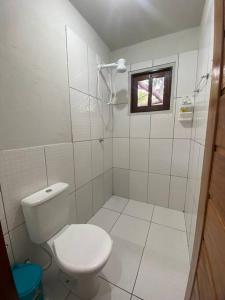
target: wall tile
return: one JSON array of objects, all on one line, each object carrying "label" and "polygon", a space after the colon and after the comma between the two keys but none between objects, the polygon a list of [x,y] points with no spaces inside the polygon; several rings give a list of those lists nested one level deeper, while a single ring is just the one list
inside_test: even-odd
[{"label": "wall tile", "polygon": [[151,119],[151,128],[150,137],[153,138],[173,138],[174,118],[173,114],[171,113],[159,113],[155,114],[152,114]]},{"label": "wall tile", "polygon": [[[111,74],[109,70],[107,69],[102,69],[99,75],[99,81],[100,97],[104,103],[109,103],[111,95],[109,88],[110,84],[110,78]],[[102,65],[107,63],[103,60],[101,60]]]},{"label": "wall tile", "polygon": [[114,100],[114,104],[129,103],[129,89],[128,85],[129,75],[130,66],[128,64],[127,67],[127,71],[123,73],[118,74],[115,79],[115,86],[116,96]]},{"label": "wall tile", "polygon": [[113,136],[116,137],[129,137],[129,122],[128,105],[124,104],[119,104],[121,105],[113,105]]},{"label": "wall tile", "polygon": [[111,169],[109,170],[105,172],[104,172],[103,176],[104,184],[104,203],[109,200],[112,195],[113,191],[113,169]]},{"label": "wall tile", "polygon": [[90,140],[85,142],[76,142],[74,145],[74,150],[75,176],[75,180],[76,188],[78,188],[90,181],[92,177],[92,170],[91,149],[91,144]]},{"label": "wall tile", "polygon": [[110,139],[104,139],[104,172],[112,168],[113,162],[113,142],[112,138],[108,138]]},{"label": "wall tile", "polygon": [[149,139],[130,139],[130,169],[138,171],[143,171],[148,172],[148,168],[149,150]]},{"label": "wall tile", "polygon": [[174,139],[173,142],[173,148],[172,163],[171,174],[176,176],[187,177],[188,170],[188,166],[190,151],[190,140],[184,139]]},{"label": "wall tile", "polygon": [[191,226],[191,222],[193,210],[194,201],[192,191],[191,193],[190,180],[188,180],[187,183],[186,197],[185,202],[185,206],[184,210],[185,214],[185,222],[187,234],[188,241],[190,237]]},{"label": "wall tile", "polygon": [[32,243],[29,237],[25,224],[23,224],[10,231],[10,237],[12,248],[13,253],[15,260],[16,263],[24,263],[27,259],[33,262],[33,263],[37,263],[43,265],[47,263],[49,259],[45,253],[43,252],[39,246]]},{"label": "wall tile", "polygon": [[150,132],[150,115],[148,114],[132,114],[130,118],[130,137],[133,138],[149,138]]},{"label": "wall tile", "polygon": [[129,198],[133,200],[144,202],[147,202],[148,176],[148,174],[143,172],[131,171],[130,170],[129,177],[130,182],[129,185]]},{"label": "wall tile", "polygon": [[93,190],[93,214],[97,213],[97,212],[104,204],[104,179],[103,174],[94,179],[92,184]]},{"label": "wall tile", "polygon": [[117,168],[113,168],[113,194],[121,197],[128,198],[129,198],[129,170],[125,169]]},{"label": "wall tile", "polygon": [[108,104],[103,103],[103,118],[104,122],[103,126],[104,132],[104,138],[109,138],[113,136],[113,106]]},{"label": "wall tile", "polygon": [[73,89],[70,89],[70,95],[71,111],[72,125],[73,141],[78,141],[89,140],[90,138],[90,125],[91,127],[90,120],[90,105],[89,96],[78,91]]},{"label": "wall tile", "polygon": [[170,180],[170,176],[166,175],[154,174],[149,174],[148,194],[148,202],[152,204],[164,207],[168,207],[169,197],[169,190]]},{"label": "wall tile", "polygon": [[193,211],[191,221],[191,227],[189,241],[188,245],[189,251],[189,256],[191,259],[192,255],[194,242],[196,227],[197,217],[197,208],[199,207],[195,207],[195,206],[194,204]]},{"label": "wall tile", "polygon": [[[14,7],[9,8],[9,2],[8,1],[6,11],[1,5],[2,19],[1,27],[3,31],[8,25],[6,19],[11,17],[15,20],[20,13],[19,10],[23,10],[27,17],[22,19],[18,24],[11,24],[16,29],[9,32],[7,36],[8,41],[3,41],[4,37],[2,35],[2,42],[0,59],[1,71],[1,79],[0,83],[1,97],[0,123],[1,133],[1,140],[0,149],[9,149],[30,147],[47,144],[65,142],[69,142],[71,136],[70,125],[70,112],[68,92],[68,82],[66,58],[65,35],[64,26],[61,26],[60,33],[51,22],[48,17],[49,24],[45,23],[41,17],[35,17],[37,7],[31,6],[27,2],[22,5],[16,3]],[[30,18],[24,10],[29,7],[30,9]],[[39,14],[44,13],[40,8]],[[37,1],[34,5],[41,5]],[[13,17],[8,16],[12,13]],[[35,35],[35,39],[31,38]]]},{"label": "wall tile", "polygon": [[103,173],[103,156],[104,146],[104,142],[99,142],[98,140],[94,140],[93,142],[92,140],[92,178],[94,178],[99,175]]},{"label": "wall tile", "polygon": [[113,138],[113,167],[123,168],[128,169],[129,167],[129,139],[127,138]]},{"label": "wall tile", "polygon": [[149,171],[152,173],[166,174],[170,174],[171,163],[172,153],[172,139],[151,139],[150,142],[149,164]]},{"label": "wall tile", "polygon": [[31,148],[15,150],[3,151],[0,156],[0,179],[2,187],[2,192],[6,215],[8,223],[9,229],[10,230],[15,227],[24,222],[24,219],[21,207],[21,201],[23,198],[44,188],[47,186],[47,182],[45,162],[44,153],[44,148],[39,147],[35,148]]},{"label": "wall tile", "polygon": [[73,32],[68,26],[67,28],[67,44],[68,58],[69,80],[70,86],[83,92],[88,93],[88,60],[87,45],[75,34]]},{"label": "wall tile", "polygon": [[90,99],[90,109],[91,127],[91,137],[92,139],[96,139],[103,138],[103,130],[102,113],[102,101],[96,99],[92,97]]},{"label": "wall tile", "polygon": [[7,235],[4,235],[5,246],[6,246],[7,253],[9,260],[11,266],[13,266],[14,262],[15,264],[12,250],[11,243],[10,239],[9,234],[5,234]]},{"label": "wall tile", "polygon": [[188,95],[192,95],[195,88],[196,77],[197,67],[197,63],[198,51],[196,50],[179,54],[179,63],[178,78],[177,95],[178,97],[182,97]]},{"label": "wall tile", "polygon": [[197,143],[193,141],[191,142],[190,155],[189,164],[188,177],[190,181],[191,185],[190,186],[193,196],[194,198],[195,196],[195,188],[197,177],[197,170],[196,166],[198,165],[199,155],[200,145]]},{"label": "wall tile", "polygon": [[186,191],[187,179],[185,178],[171,176],[170,190],[169,207],[169,208],[183,211],[184,209],[185,199]]},{"label": "wall tile", "polygon": [[202,177],[202,173],[204,157],[205,147],[203,145],[199,145],[199,153],[197,166],[195,166],[196,168],[196,183],[194,191],[194,196],[195,204],[197,207],[198,203],[198,200],[200,195],[201,181]]},{"label": "wall tile", "polygon": [[151,60],[149,60],[147,61],[135,63],[131,65],[131,71],[137,71],[142,69],[151,68],[153,63],[153,61]]},{"label": "wall tile", "polygon": [[74,168],[73,149],[73,145],[72,143],[70,144],[64,144],[50,145],[45,147],[46,162],[48,182],[48,186],[54,184],[58,182],[64,182],[69,184],[69,188],[68,192],[70,193],[75,190]]},{"label": "wall tile", "polygon": [[76,224],[77,222],[77,211],[76,196],[74,191],[72,194],[68,195],[69,199],[70,209],[69,224]]},{"label": "wall tile", "polygon": [[102,63],[101,62],[101,60],[98,54],[96,54],[89,46],[88,49],[88,63],[89,81],[89,94],[96,98],[97,98],[97,87],[98,81],[97,83],[98,69],[98,64]]},{"label": "wall tile", "polygon": [[90,182],[84,186],[76,191],[77,211],[77,220],[78,224],[81,223],[85,223],[92,217],[93,213],[92,193],[92,182]]},{"label": "wall tile", "polygon": [[0,220],[3,233],[4,234],[6,234],[8,232],[8,228],[7,226],[5,213],[4,209],[3,202],[1,194],[1,190],[0,193]]},{"label": "wall tile", "polygon": [[[179,121],[179,115],[180,107],[183,101],[183,97],[182,99],[177,98],[175,101],[176,105],[175,123],[174,128],[174,138],[187,138],[187,139],[191,138],[192,128],[192,121]],[[193,102],[195,100],[191,98]]]}]

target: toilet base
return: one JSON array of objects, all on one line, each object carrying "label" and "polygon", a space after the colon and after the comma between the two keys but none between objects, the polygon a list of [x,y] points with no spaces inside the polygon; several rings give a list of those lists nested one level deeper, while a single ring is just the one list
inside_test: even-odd
[{"label": "toilet base", "polygon": [[90,300],[94,298],[97,294],[99,289],[99,280],[98,276],[94,275],[90,276],[91,275],[83,275],[76,279],[68,277],[68,275],[64,273],[61,273],[61,277],[60,275],[61,280],[66,287],[80,299],[83,300]]}]

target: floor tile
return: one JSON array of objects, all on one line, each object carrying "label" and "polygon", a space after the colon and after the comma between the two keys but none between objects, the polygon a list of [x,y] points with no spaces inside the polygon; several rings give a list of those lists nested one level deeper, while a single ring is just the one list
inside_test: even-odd
[{"label": "floor tile", "polygon": [[152,223],[149,232],[146,245],[146,248],[150,249],[157,253],[160,253],[166,255],[168,259],[176,259],[184,265],[189,265],[188,248],[186,234],[187,233],[182,231],[156,224]]},{"label": "floor tile", "polygon": [[149,221],[150,221],[152,216],[153,210],[153,205],[137,201],[131,200],[129,200],[129,201],[123,212],[123,214],[129,215],[135,217]]},{"label": "floor tile", "polygon": [[155,206],[152,219],[152,222],[159,224],[161,224],[167,226],[184,231],[185,231],[185,225],[184,216],[183,212],[178,211],[170,209],[157,206]]},{"label": "floor tile", "polygon": [[117,212],[107,209],[101,208],[89,221],[88,223],[93,224],[102,228],[108,232],[110,231],[118,218],[119,218],[120,214]]},{"label": "floor tile", "polygon": [[126,205],[127,205],[128,201],[128,199],[116,196],[112,196],[105,204],[103,207],[106,208],[119,212],[122,212]]},{"label": "floor tile", "polygon": [[[106,281],[100,278],[100,286],[98,294],[92,299],[95,300],[130,300],[131,295]],[[80,300],[74,294],[70,293],[69,298],[68,296],[66,300]]]},{"label": "floor tile", "polygon": [[60,272],[57,266],[53,263],[53,264],[50,268],[50,269],[45,272],[44,271],[43,286],[44,290],[45,300],[60,300],[65,299],[69,292],[68,290],[63,284],[60,280],[59,273],[60,275]]},{"label": "floor tile", "polygon": [[121,215],[120,217],[114,226],[111,232],[112,234],[113,235],[120,238],[138,245],[144,247],[147,237],[148,231],[150,224],[149,222],[132,217],[125,215]]},{"label": "floor tile", "polygon": [[132,296],[131,300],[140,300],[140,298],[135,297],[137,296]]},{"label": "floor tile", "polygon": [[101,276],[111,282],[125,290],[129,292],[133,290],[134,285],[140,262],[143,250],[141,246],[114,236],[112,236],[114,242],[113,247],[112,253],[109,260],[104,268],[101,273]]},{"label": "floor tile", "polygon": [[168,258],[168,256],[150,249],[145,249],[141,265],[135,286],[134,294],[143,299],[148,300],[160,300],[164,299],[169,300],[180,300],[184,299],[185,292],[188,276],[188,272],[186,268],[179,260],[175,259]]}]

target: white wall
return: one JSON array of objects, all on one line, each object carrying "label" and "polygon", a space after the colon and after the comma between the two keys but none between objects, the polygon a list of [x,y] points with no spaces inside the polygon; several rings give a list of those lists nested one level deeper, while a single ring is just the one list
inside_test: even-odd
[{"label": "white wall", "polygon": [[207,0],[204,9],[200,30],[199,57],[198,55],[197,86],[200,81],[201,77],[209,73],[210,76],[208,81],[203,80],[200,86],[200,92],[196,94],[195,101],[195,108],[191,139],[191,151],[189,163],[188,180],[185,209],[185,218],[188,238],[189,252],[191,258],[195,233],[197,215],[199,200],[200,186],[201,182],[202,168],[205,146],[205,142],[207,123],[209,103],[211,82],[211,77],[213,54],[214,23],[214,0]]},{"label": "white wall", "polygon": [[[197,65],[198,50],[193,50],[157,59],[153,59],[149,56],[147,62],[131,63],[129,67],[129,71],[140,70],[154,66],[160,66],[173,63],[175,65],[174,69],[173,90],[171,97],[171,111],[130,114],[130,109],[129,100],[130,96],[129,87],[129,72],[117,76],[116,86],[117,90],[117,95],[115,103],[113,106],[113,193],[117,195],[139,201],[147,202],[166,207],[183,211],[184,210],[187,181],[189,156],[190,152],[191,130],[192,124],[178,121],[179,108],[183,99],[188,95],[193,101],[193,92],[195,88]],[[135,60],[139,59],[138,54]]]},{"label": "white wall", "polygon": [[148,202],[167,207],[180,210],[184,210],[186,187],[187,183],[188,165],[190,150],[191,129],[192,123],[185,124],[178,121],[178,114],[180,103],[185,96],[193,97],[193,92],[195,88],[199,37],[199,28],[193,28],[187,30],[154,39],[124,48],[113,51],[111,55],[111,61],[120,57],[126,58],[131,71],[169,63],[175,63],[175,69],[174,88],[172,98],[172,110],[168,112],[164,112],[137,114],[129,114],[129,107],[130,94],[129,89],[129,73],[117,76],[116,81],[116,85],[117,95],[113,109],[113,123],[114,127],[113,138],[113,192],[121,196],[126,197],[140,201]]},{"label": "white wall", "polygon": [[155,59],[157,58],[170,56],[175,54],[198,49],[199,37],[199,27],[197,27],[175,33],[153,39],[138,43],[129,47],[122,48],[117,50],[113,51],[111,55],[111,60],[113,61],[121,57],[126,58],[128,62],[128,64],[146,61],[150,59]]},{"label": "white wall", "polygon": [[[96,98],[97,62],[108,60],[109,52],[106,46],[90,26],[73,7],[68,0],[13,1],[3,0],[0,4],[0,66],[1,70],[0,81],[0,183],[1,187],[0,200],[0,217],[11,263],[15,262],[22,262],[28,258],[38,261],[43,259],[38,248],[30,242],[27,232],[21,208],[21,199],[51,184],[61,181],[67,182],[71,185],[68,193],[71,203],[71,222],[86,222],[102,205],[112,193],[112,108]],[[105,100],[107,96],[105,88],[101,79],[100,86],[100,98]],[[107,127],[103,125],[103,121],[99,113],[99,109],[104,111],[104,119],[107,123]],[[97,140],[103,137],[105,141],[101,143]]]},{"label": "white wall", "polygon": [[90,26],[67,0],[49,0],[31,1],[27,0],[15,1],[2,0],[0,4],[0,64],[1,68],[0,87],[1,91],[0,100],[0,149],[7,149],[27,147],[55,143],[71,141],[71,134],[69,106],[69,98],[65,31],[65,25],[69,26],[106,60],[108,56],[108,49]]}]

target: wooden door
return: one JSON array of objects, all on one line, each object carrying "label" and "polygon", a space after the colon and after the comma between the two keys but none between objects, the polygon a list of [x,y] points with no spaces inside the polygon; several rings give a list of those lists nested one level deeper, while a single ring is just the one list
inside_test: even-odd
[{"label": "wooden door", "polygon": [[1,224],[0,225],[0,299],[9,300],[18,300],[18,298],[14,284],[9,261],[6,250],[5,243],[2,231]]},{"label": "wooden door", "polygon": [[203,167],[203,172],[196,232],[191,267],[185,300],[225,300],[225,62],[225,32],[224,11],[225,0],[214,0],[215,4],[214,49],[212,81],[209,109],[209,115],[207,128],[206,145]]}]

